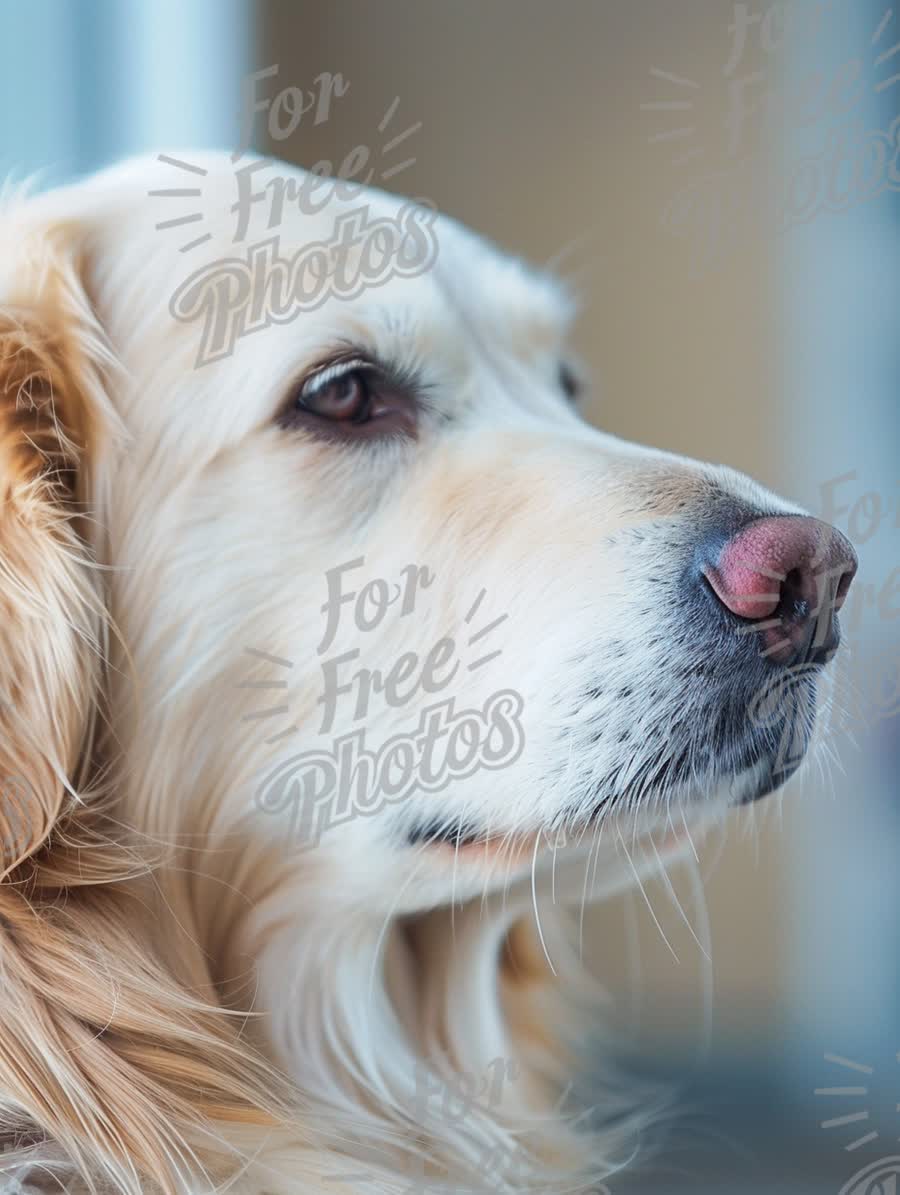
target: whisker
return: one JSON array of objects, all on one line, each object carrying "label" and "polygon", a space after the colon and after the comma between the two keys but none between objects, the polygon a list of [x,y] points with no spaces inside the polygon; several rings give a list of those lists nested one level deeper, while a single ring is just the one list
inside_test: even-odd
[{"label": "whisker", "polygon": [[557,972],[549,954],[544,936],[537,899],[536,876],[536,869],[540,840],[539,835],[535,842],[535,847],[532,858],[531,875],[531,890],[536,926],[543,953],[553,975],[557,977]]},{"label": "whisker", "polygon": [[707,962],[713,962],[705,946],[701,942],[683,908],[660,855],[655,841],[650,834],[650,841],[654,851],[664,883],[673,901],[677,911]]},{"label": "whisker", "polygon": [[619,833],[618,838],[624,850],[633,874],[652,918],[663,941],[676,962],[680,964],[680,960],[666,935],[649,898],[644,885],[624,841]]}]

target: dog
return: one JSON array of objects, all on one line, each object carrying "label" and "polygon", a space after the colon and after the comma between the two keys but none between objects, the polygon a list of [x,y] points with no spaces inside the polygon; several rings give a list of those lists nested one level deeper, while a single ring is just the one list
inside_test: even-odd
[{"label": "dog", "polygon": [[595,1191],[633,1156],[636,1136],[659,1109],[587,1048],[595,990],[581,962],[576,924],[582,907],[684,854],[709,824],[778,788],[800,763],[814,727],[817,677],[838,646],[838,612],[857,564],[845,537],[735,471],[624,443],[579,416],[581,373],[566,344],[574,308],[562,284],[508,257],[431,207],[268,161],[206,152],[136,159],[56,191],[5,194],[0,263],[0,682],[0,1130],[3,1189],[188,1193]]}]

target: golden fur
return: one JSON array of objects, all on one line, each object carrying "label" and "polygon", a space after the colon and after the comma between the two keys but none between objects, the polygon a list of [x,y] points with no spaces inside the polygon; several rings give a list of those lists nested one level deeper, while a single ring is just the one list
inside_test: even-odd
[{"label": "golden fur", "polygon": [[[147,193],[173,180],[158,162],[140,161],[58,193],[7,202],[0,236],[0,772],[6,778],[0,800],[0,1173],[82,1189],[193,1195],[219,1185],[240,1195],[410,1191],[410,1164],[422,1165],[420,1183],[455,1183],[487,1191],[591,1191],[629,1155],[632,1130],[649,1112],[610,1095],[612,1109],[631,1111],[614,1131],[586,1132],[584,1106],[565,1099],[591,993],[569,933],[567,908],[626,884],[642,869],[622,838],[573,842],[547,870],[541,828],[563,826],[574,761],[549,735],[553,719],[579,716],[542,703],[580,682],[577,647],[604,618],[636,652],[649,637],[620,603],[633,558],[615,539],[652,518],[677,520],[721,493],[769,509],[791,509],[737,474],[633,448],[586,428],[551,389],[567,313],[561,292],[446,221],[440,234],[442,283],[418,277],[246,337],[230,357],[194,370],[195,329],[171,320],[166,302],[192,264],[152,226],[168,211]],[[376,575],[391,577],[412,560],[453,578],[419,620],[372,637],[373,665],[387,664],[411,641],[426,648],[444,625],[459,626],[484,575],[492,612],[550,610],[555,617],[537,638],[528,617],[510,618],[502,644],[513,678],[535,710],[525,762],[490,779],[449,788],[441,803],[456,816],[481,816],[502,846],[492,855],[389,851],[376,818],[358,818],[313,852],[283,852],[284,828],[252,806],[253,784],[272,757],[251,717],[273,670],[249,648],[291,660],[293,713],[302,727],[316,716],[317,620],[325,569],[364,553]],[[292,381],[336,336],[377,340],[399,331],[410,364],[432,362],[457,404],[463,428],[412,452],[394,445],[387,466],[277,431],[273,417]],[[461,1121],[416,1106],[418,1067],[436,1091],[501,1059],[515,1062],[504,1089]],[[225,155],[208,155],[210,255],[234,253],[220,207],[232,167]],[[282,236],[299,244],[318,233],[331,214],[293,215]],[[459,701],[479,705],[488,682],[470,680]],[[395,728],[390,712],[373,717],[372,733],[385,739]],[[722,810],[722,795],[704,791],[699,811]]]}]

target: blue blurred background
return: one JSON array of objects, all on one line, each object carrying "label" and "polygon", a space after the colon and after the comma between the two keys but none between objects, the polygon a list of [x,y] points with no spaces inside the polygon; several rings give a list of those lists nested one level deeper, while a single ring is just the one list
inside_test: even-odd
[{"label": "blue blurred background", "polygon": [[[578,344],[596,382],[588,417],[616,434],[737,466],[838,524],[857,544],[862,564],[856,599],[845,615],[846,656],[834,688],[835,707],[810,765],[780,798],[740,814],[701,854],[702,901],[690,872],[675,881],[701,950],[661,884],[650,891],[653,913],[634,895],[598,911],[590,924],[597,969],[616,997],[618,1033],[643,1070],[682,1077],[684,1116],[642,1178],[612,1190],[895,1192],[876,1167],[900,1151],[900,804],[898,797],[900,298],[900,15],[883,0],[796,0],[788,4],[647,0],[491,0],[333,0],[327,5],[284,0],[0,0],[0,166],[5,176],[60,182],[133,152],[237,144],[243,80],[253,71],[279,66],[268,96],[289,85],[308,89],[321,71],[340,72],[349,86],[328,120],[275,142],[259,119],[255,144],[304,165],[370,146],[391,189],[422,196],[513,250],[566,276],[583,301]],[[394,123],[379,127],[396,99]]]}]

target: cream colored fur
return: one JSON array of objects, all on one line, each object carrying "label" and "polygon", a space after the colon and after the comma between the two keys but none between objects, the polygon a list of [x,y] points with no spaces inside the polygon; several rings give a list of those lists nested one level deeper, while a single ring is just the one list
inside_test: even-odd
[{"label": "cream colored fur", "polygon": [[[557,384],[571,307],[561,289],[442,217],[436,222],[437,258],[419,277],[396,278],[237,340],[233,353],[195,369],[200,327],[171,318],[170,298],[200,264],[244,252],[232,242],[233,165],[225,155],[183,155],[207,170],[198,207],[212,239],[195,253],[178,252],[187,235],[156,229],[175,209],[147,192],[185,182],[157,160],[134,161],[65,190],[8,200],[0,224],[0,770],[10,777],[0,809],[0,1125],[2,1174],[33,1182],[53,1175],[72,1189],[197,1194],[220,1184],[237,1195],[447,1190],[591,1192],[633,1156],[639,1128],[659,1110],[617,1080],[598,1054],[585,1065],[598,1001],[578,953],[572,914],[683,848],[685,834],[754,786],[751,771],[718,778],[653,789],[639,769],[642,737],[685,716],[670,676],[691,645],[670,637],[652,585],[712,502],[731,500],[768,512],[794,509],[735,473],[626,444],[583,423]],[[521,694],[526,748],[516,762],[330,828],[313,848],[296,849],[284,817],[259,809],[259,781],[282,761],[317,744],[326,571],[362,556],[356,584],[424,565],[435,579],[407,618],[390,617],[366,636],[344,618],[330,655],[360,647],[366,667],[387,669],[405,650],[424,655],[443,634],[467,635],[465,616],[483,589],[479,626],[501,619],[487,649],[502,653],[482,671],[461,670],[451,692],[459,707],[478,707],[498,688]],[[295,382],[335,343],[357,344],[426,379],[429,411],[416,441],[345,448],[277,425]],[[482,825],[502,846],[491,852],[404,845],[403,831],[435,814]],[[277,231],[283,248],[327,238],[336,215],[361,201],[335,197],[314,215],[290,208]],[[399,710],[376,701],[364,721],[373,746],[414,724],[429,700],[424,693]],[[614,773],[625,798],[615,817],[594,817],[597,783]],[[394,213],[398,200],[367,191],[372,212]],[[248,239],[271,236],[260,204]],[[446,1102],[470,1090],[479,1096],[455,1116]],[[352,727],[344,701],[333,734]],[[257,715],[284,702],[282,720]],[[622,692],[642,686],[639,707]]]}]

